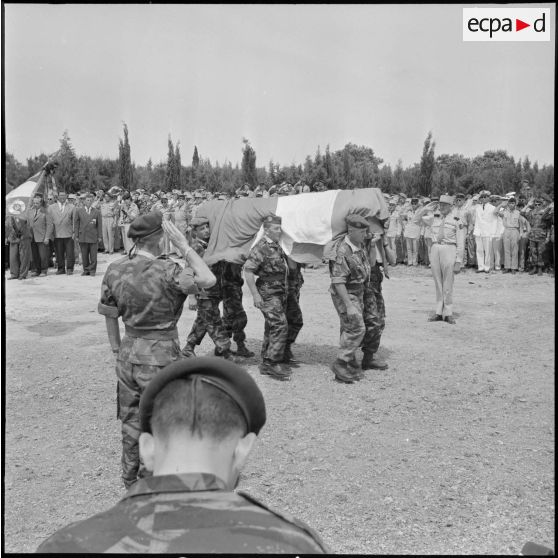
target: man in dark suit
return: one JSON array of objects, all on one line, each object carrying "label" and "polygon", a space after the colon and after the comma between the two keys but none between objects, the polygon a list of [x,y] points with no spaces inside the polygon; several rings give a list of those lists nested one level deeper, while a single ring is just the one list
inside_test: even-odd
[{"label": "man in dark suit", "polygon": [[62,274],[67,273],[69,276],[73,274],[75,260],[74,249],[74,239],[75,235],[74,226],[74,215],[75,209],[73,205],[67,202],[67,193],[61,190],[58,195],[58,201],[49,206],[47,211],[50,218],[47,224],[47,236],[49,239],[54,238],[57,266],[58,267],[57,274]]},{"label": "man in dark suit", "polygon": [[49,241],[47,235],[47,211],[43,202],[43,197],[41,193],[36,193],[33,198],[31,207],[29,208],[27,217],[29,225],[31,229],[31,234],[32,276],[46,276],[48,268],[48,259]]},{"label": "man in dark suit", "polygon": [[100,210],[92,207],[92,203],[94,198],[93,194],[88,193],[84,200],[84,207],[76,208],[74,218],[74,227],[80,246],[83,268],[82,276],[95,276],[97,264],[98,243],[102,237],[102,220]]}]

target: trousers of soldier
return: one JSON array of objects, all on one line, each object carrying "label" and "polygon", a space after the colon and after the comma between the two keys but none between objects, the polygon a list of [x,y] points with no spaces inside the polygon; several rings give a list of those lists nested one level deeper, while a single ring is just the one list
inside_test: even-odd
[{"label": "trousers of soldier", "polygon": [[118,379],[117,394],[117,418],[121,420],[122,442],[122,478],[127,488],[136,481],[138,477],[143,475],[143,471],[140,471],[140,461],[138,440],[141,433],[139,415],[139,406],[140,396],[154,376],[164,367],[144,364],[132,364],[123,360],[116,360],[116,374]]},{"label": "trousers of soldier", "polygon": [[357,310],[359,314],[347,315],[345,304],[339,295],[331,290],[330,292],[335,309],[337,311],[340,321],[340,335],[339,348],[337,354],[337,359],[348,363],[356,360],[356,352],[358,348],[362,346],[366,331],[366,326],[364,320],[364,294],[362,290],[360,293],[347,293],[352,304]]},{"label": "trousers of soldier", "polygon": [[466,228],[460,228],[462,229],[458,229],[457,233],[461,239],[460,245],[462,245],[460,249],[458,248],[461,263],[462,261],[462,263],[463,268],[467,263],[467,252],[465,248],[466,248]]},{"label": "trousers of soldier", "polygon": [[504,259],[504,265],[505,269],[518,270],[519,242],[519,238],[520,234],[518,229],[510,228],[505,228],[503,235]]},{"label": "trousers of soldier", "polygon": [[128,231],[130,227],[129,223],[120,226],[124,249],[128,254],[132,248],[134,243],[132,239],[127,236]]},{"label": "trousers of soldier", "polygon": [[246,335],[244,331],[247,324],[247,315],[243,307],[242,302],[243,293],[241,284],[223,280],[222,285],[223,315],[222,319],[224,327],[228,337],[233,339],[238,345],[244,343],[246,339]]},{"label": "trousers of soldier", "polygon": [[363,297],[363,318],[365,326],[365,334],[363,338],[362,345],[363,353],[375,354],[379,348],[381,340],[381,336],[385,327],[385,305],[381,289],[382,274],[377,266],[372,266],[371,279],[365,286]]},{"label": "trousers of soldier", "polygon": [[405,241],[407,250],[407,264],[410,266],[416,266],[418,263],[418,238],[411,238],[405,237]]},{"label": "trousers of soldier", "polygon": [[492,249],[491,262],[490,269],[500,269],[502,265],[502,262],[504,259],[503,243],[502,236],[498,237],[492,237]]},{"label": "trousers of soldier", "polygon": [[20,239],[20,242],[10,242],[9,249],[9,258],[10,272],[11,276],[15,278],[27,276],[31,262],[31,243],[30,239]]},{"label": "trousers of soldier", "polygon": [[475,236],[476,246],[476,252],[478,268],[479,271],[488,271],[490,270],[492,255],[492,238],[490,237]]},{"label": "trousers of soldier", "polygon": [[286,316],[288,324],[287,345],[290,345],[294,343],[299,333],[303,326],[303,315],[299,305],[300,295],[300,285],[293,285],[288,287],[286,306]]},{"label": "trousers of soldier", "polygon": [[453,268],[456,260],[456,245],[443,245],[436,243],[432,245],[431,254],[431,268],[436,291],[436,308],[435,313],[444,317],[453,315],[452,307],[454,276]]},{"label": "trousers of soldier", "polygon": [[520,237],[518,243],[518,265],[520,271],[524,271],[526,264],[528,249],[529,240],[526,236]]},{"label": "trousers of soldier", "polygon": [[102,227],[103,245],[106,252],[110,253],[114,252],[115,225],[115,219],[111,215],[106,217],[102,217]]},{"label": "trousers of soldier", "polygon": [[284,354],[287,342],[288,332],[288,323],[286,315],[286,293],[277,288],[263,284],[258,287],[259,294],[262,298],[262,305],[261,310],[265,320],[264,335],[262,346],[262,358],[274,362],[281,362],[284,358]]},{"label": "trousers of soldier", "polygon": [[529,239],[529,257],[531,266],[540,268],[544,267],[544,260],[543,256],[545,245],[545,240],[535,240]]},{"label": "trousers of soldier", "polygon": [[199,345],[207,332],[211,338],[219,352],[224,352],[230,350],[230,340],[226,332],[222,322],[219,308],[220,298],[197,298],[197,315],[189,335],[188,334],[187,343],[192,346]]}]

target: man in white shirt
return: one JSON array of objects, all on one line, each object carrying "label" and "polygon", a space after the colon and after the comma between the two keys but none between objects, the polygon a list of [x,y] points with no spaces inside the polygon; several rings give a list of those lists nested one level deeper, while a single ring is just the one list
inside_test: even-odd
[{"label": "man in white shirt", "polygon": [[478,266],[477,273],[485,272],[490,273],[492,254],[492,240],[496,235],[498,222],[498,218],[495,212],[495,206],[488,202],[490,192],[486,191],[482,191],[479,195],[479,202],[475,207],[475,224],[473,233],[475,237],[477,261]]}]

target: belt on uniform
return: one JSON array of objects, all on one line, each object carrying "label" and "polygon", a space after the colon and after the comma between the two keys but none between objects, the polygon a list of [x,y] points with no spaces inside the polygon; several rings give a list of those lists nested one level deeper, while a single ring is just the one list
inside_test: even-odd
[{"label": "belt on uniform", "polygon": [[133,337],[156,340],[178,339],[178,332],[176,328],[169,330],[143,330],[131,327],[126,325],[125,330],[126,335]]},{"label": "belt on uniform", "polygon": [[452,242],[444,240],[440,241],[433,240],[434,245],[435,244],[446,245],[454,245],[455,247],[456,243],[454,242]]}]

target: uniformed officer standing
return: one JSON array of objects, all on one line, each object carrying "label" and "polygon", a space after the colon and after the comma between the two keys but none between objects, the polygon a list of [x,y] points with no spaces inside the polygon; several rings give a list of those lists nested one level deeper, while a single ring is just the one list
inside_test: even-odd
[{"label": "uniformed officer standing", "polygon": [[495,211],[498,216],[501,217],[504,229],[502,240],[504,249],[504,261],[503,272],[515,274],[518,270],[519,242],[520,235],[521,217],[520,213],[516,208],[516,201],[515,197],[510,197],[509,199],[501,202],[497,207]]},{"label": "uniformed officer standing", "polygon": [[543,254],[546,241],[548,225],[545,216],[545,209],[540,198],[534,199],[534,198],[529,201],[524,211],[524,215],[528,221],[531,228],[528,236],[529,242],[529,249],[531,269],[528,274],[532,275],[535,274],[542,275],[544,264]]},{"label": "uniformed officer standing", "polygon": [[426,215],[423,214],[435,207],[433,203],[428,204],[417,213],[416,217],[432,227],[431,268],[436,291],[436,308],[435,313],[428,321],[445,321],[451,324],[456,324],[453,314],[453,292],[454,274],[459,273],[462,262],[462,247],[463,237],[459,233],[461,221],[457,211],[453,208],[454,198],[448,195],[441,195],[439,203],[440,216],[432,214]]},{"label": "uniformed officer standing", "polygon": [[[284,380],[290,379],[291,372],[285,361],[285,351],[288,334],[288,323],[286,313],[287,287],[288,266],[286,256],[279,243],[281,235],[281,216],[270,215],[263,218],[264,235],[251,250],[244,265],[245,278],[252,295],[255,307],[260,309],[265,319],[264,337],[261,352],[263,360],[260,369],[261,374],[269,375],[277,379]],[[258,275],[257,283],[253,275]]]},{"label": "uniformed officer standing", "polygon": [[[137,480],[139,466],[138,444],[139,432],[138,404],[141,393],[150,380],[165,366],[180,357],[177,326],[187,295],[197,291],[197,287],[211,287],[215,282],[215,278],[205,263],[188,244],[185,238],[171,221],[163,221],[161,213],[154,212],[136,218],[131,224],[127,234],[135,243],[129,255],[119,259],[109,265],[103,279],[98,310],[105,318],[110,345],[116,356],[116,373],[118,380],[117,403],[117,416],[122,422],[123,451],[122,456],[122,478],[127,488]],[[165,232],[179,249],[186,262],[186,268],[162,255],[165,239]],[[125,324],[125,335],[121,342],[118,321],[120,316]]]},{"label": "uniformed officer standing", "polygon": [[369,225],[365,218],[357,214],[349,214],[346,218],[348,232],[338,244],[334,257],[329,262],[331,281],[330,293],[340,320],[340,344],[336,360],[331,366],[337,380],[347,383],[351,383],[362,378],[362,369],[356,359],[356,351],[362,344],[366,331],[366,327],[364,319],[364,289],[370,278],[371,266],[363,243],[369,231]]},{"label": "uniformed officer standing", "polygon": [[193,358],[174,362],[160,372],[143,393],[140,404],[141,423],[140,452],[147,468],[153,471],[153,476],[139,480],[116,506],[85,520],[70,525],[57,532],[40,545],[37,552],[52,553],[162,553],[187,555],[198,553],[239,554],[316,554],[329,552],[320,537],[306,524],[286,514],[270,509],[243,491],[235,490],[241,472],[266,418],[264,398],[256,383],[245,370],[232,363],[217,358]]},{"label": "uniformed officer standing", "polygon": [[[211,288],[200,290],[196,295],[197,317],[188,336],[186,344],[182,351],[183,355],[188,357],[195,356],[194,350],[202,341],[207,331],[215,345],[215,355],[230,359],[232,358],[230,348],[231,343],[223,325],[219,309],[219,305],[222,299],[221,284],[219,279],[223,262],[218,262],[210,268],[217,280]],[[192,247],[202,259],[205,252],[210,235],[209,222],[207,218],[195,217],[191,222],[195,237],[192,241]],[[194,308],[194,304],[190,304],[190,309]]]}]

